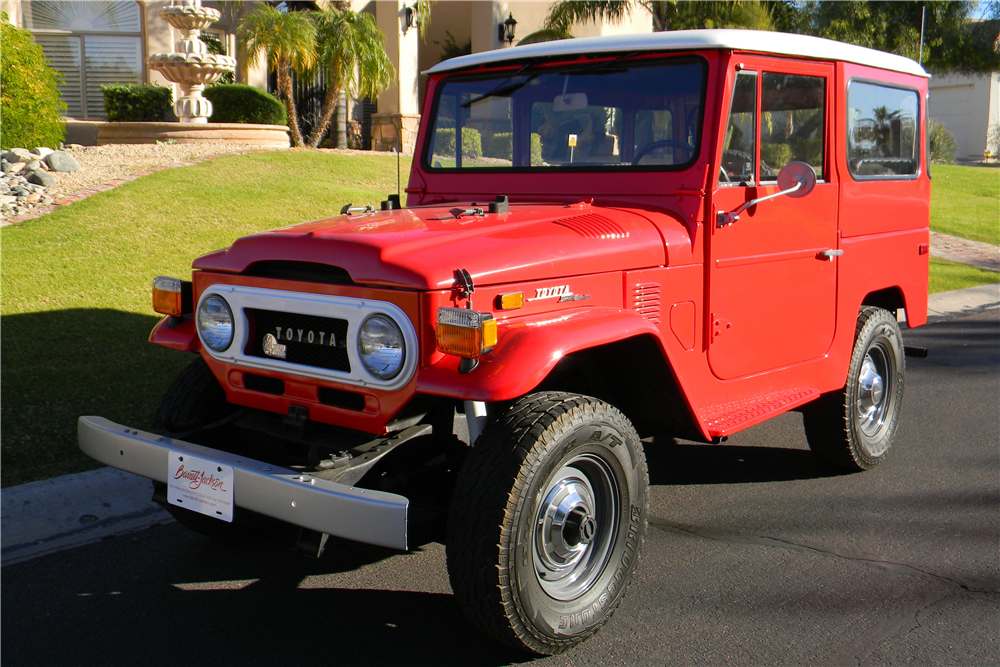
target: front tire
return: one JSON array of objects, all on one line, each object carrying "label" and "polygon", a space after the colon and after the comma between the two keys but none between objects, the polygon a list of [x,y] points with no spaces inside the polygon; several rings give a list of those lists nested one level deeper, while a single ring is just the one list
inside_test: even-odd
[{"label": "front tire", "polygon": [[[153,428],[167,434],[182,437],[189,431],[195,430],[220,420],[233,411],[233,406],[226,401],[225,392],[214,376],[203,358],[199,356],[185,367],[168,387],[154,416]],[[164,504],[167,511],[183,526],[198,533],[219,541],[231,543],[247,543],[269,539],[277,536],[289,527],[285,523],[238,507],[234,508],[233,522],[228,522],[170,504]],[[166,498],[166,484],[154,482],[154,497]]]},{"label": "front tire", "polygon": [[804,423],[807,439],[811,449],[823,462],[837,469],[854,472],[871,469],[883,461],[891,445],[897,427],[902,404],[905,370],[902,337],[895,317],[883,308],[864,307],[858,318],[855,343],[845,388],[823,396],[804,412]]},{"label": "front tire", "polygon": [[552,392],[529,395],[515,402],[504,416],[489,426],[470,453],[456,484],[449,521],[447,556],[450,579],[459,604],[483,632],[504,643],[539,654],[557,654],[585,640],[605,624],[620,603],[637,564],[646,526],[648,476],[641,442],[628,420],[616,409],[593,398]]}]

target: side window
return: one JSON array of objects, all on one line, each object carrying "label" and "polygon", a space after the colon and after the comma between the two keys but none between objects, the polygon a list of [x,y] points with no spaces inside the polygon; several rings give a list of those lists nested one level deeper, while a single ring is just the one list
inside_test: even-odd
[{"label": "side window", "polygon": [[853,176],[860,178],[905,178],[916,174],[919,162],[918,121],[918,95],[916,91],[857,81],[849,83],[847,99],[847,150],[848,166]]},{"label": "side window", "polygon": [[762,76],[760,133],[760,178],[762,182],[775,181],[781,168],[793,161],[805,162],[812,166],[819,177],[823,177],[824,154],[825,100],[825,78],[821,77],[766,72]]},{"label": "side window", "polygon": [[754,185],[756,107],[757,73],[744,71],[737,73],[735,81],[723,148],[723,152],[721,172],[719,176],[720,186]]}]

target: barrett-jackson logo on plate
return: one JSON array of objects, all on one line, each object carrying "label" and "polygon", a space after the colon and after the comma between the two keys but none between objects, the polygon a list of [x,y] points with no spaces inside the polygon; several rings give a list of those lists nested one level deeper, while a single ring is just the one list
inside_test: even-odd
[{"label": "barrett-jackson logo on plate", "polygon": [[275,334],[268,333],[263,338],[263,351],[266,356],[281,359],[286,359],[287,345],[278,341],[302,343],[327,347],[338,347],[338,340],[335,333],[302,329],[296,329],[281,327],[275,327]]}]

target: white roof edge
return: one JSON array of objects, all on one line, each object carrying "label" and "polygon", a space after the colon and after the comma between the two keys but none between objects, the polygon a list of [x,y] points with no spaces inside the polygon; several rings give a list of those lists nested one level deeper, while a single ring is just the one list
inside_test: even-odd
[{"label": "white roof edge", "polygon": [[909,58],[872,49],[812,36],[766,31],[720,29],[716,30],[686,30],[580,38],[518,46],[456,57],[440,63],[423,73],[433,74],[521,60],[526,58],[637,51],[666,51],[719,49],[781,54],[821,60],[844,61],[929,78],[930,76],[921,65]]}]

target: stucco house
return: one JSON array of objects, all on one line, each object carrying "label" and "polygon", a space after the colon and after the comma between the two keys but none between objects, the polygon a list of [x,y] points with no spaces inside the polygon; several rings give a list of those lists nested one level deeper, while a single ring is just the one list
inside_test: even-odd
[{"label": "stucco house", "polygon": [[[183,0],[1,0],[0,7],[12,23],[30,30],[52,63],[66,78],[60,92],[67,105],[68,142],[92,143],[104,115],[100,85],[116,83],[153,84],[176,87],[145,63],[150,54],[172,52],[180,34],[158,16],[161,8]],[[373,14],[385,38],[386,49],[398,74],[398,82],[380,95],[374,105],[352,102],[349,116],[370,126],[371,147],[382,150],[400,146],[405,153],[411,152],[419,120],[419,107],[422,91],[420,72],[440,62],[448,33],[460,44],[471,43],[472,53],[511,46],[503,36],[505,27],[513,30],[515,40],[540,28],[551,2],[458,0],[433,3],[430,17],[420,17],[413,0],[353,0],[352,9]],[[256,2],[235,3],[205,0],[201,4],[219,9],[223,18],[209,29],[238,62],[237,81],[267,90],[274,87],[264,66],[248,70],[236,47],[236,30],[240,17],[253,9]],[[579,36],[652,31],[652,17],[639,7],[630,20],[618,25],[582,25],[573,31]],[[313,8],[325,6],[326,2],[293,3],[299,7]]]},{"label": "stucco house", "polygon": [[987,152],[995,159],[1000,151],[1000,71],[985,75],[970,76],[954,75],[933,77],[929,83],[929,115],[942,122],[955,137],[958,145],[957,162],[980,162]]}]

